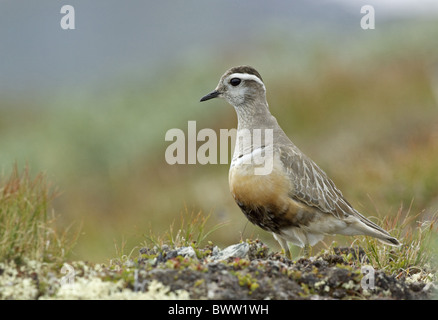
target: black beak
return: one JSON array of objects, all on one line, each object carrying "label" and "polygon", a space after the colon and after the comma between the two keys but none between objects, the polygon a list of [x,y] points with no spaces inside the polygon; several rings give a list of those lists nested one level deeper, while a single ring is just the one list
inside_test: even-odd
[{"label": "black beak", "polygon": [[205,101],[218,97],[220,94],[221,93],[215,90],[201,98],[200,101],[201,102]]}]

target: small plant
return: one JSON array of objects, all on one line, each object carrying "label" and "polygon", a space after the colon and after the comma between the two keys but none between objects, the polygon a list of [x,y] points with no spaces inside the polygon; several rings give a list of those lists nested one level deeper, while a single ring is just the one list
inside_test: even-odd
[{"label": "small plant", "polygon": [[120,267],[124,265],[132,265],[133,261],[132,256],[132,254],[139,248],[136,246],[130,250],[129,254],[124,253],[126,252],[127,241],[123,236],[120,245],[118,245],[116,239],[113,240],[114,244],[115,251],[116,257],[109,260],[110,267],[111,266],[116,266]]},{"label": "small plant", "polygon": [[190,246],[194,248],[195,250],[199,248],[200,244],[206,240],[210,234],[225,225],[227,223],[220,223],[214,226],[210,229],[207,229],[206,225],[210,215],[204,216],[201,211],[196,214],[192,213],[188,213],[187,209],[185,212],[180,215],[180,226],[176,231],[173,223],[170,225],[169,230],[165,232],[162,236],[156,236],[151,229],[149,236],[145,236],[146,240],[145,244],[146,248],[150,242],[159,249],[163,247],[163,245],[169,245],[173,247],[179,247]]},{"label": "small plant", "polygon": [[237,272],[235,273],[238,279],[240,287],[247,287],[249,291],[248,293],[251,295],[259,286],[258,282],[257,284],[257,279],[251,276],[251,274],[247,273],[246,274],[239,272]]},{"label": "small plant", "polygon": [[[345,258],[361,265],[371,265],[376,269],[383,270],[398,277],[405,276],[410,276],[414,274],[422,274],[430,280],[430,275],[438,269],[437,262],[435,259],[437,252],[437,245],[438,235],[437,231],[438,213],[431,216],[426,219],[420,219],[422,213],[414,215],[410,214],[411,208],[404,212],[402,205],[395,216],[387,216],[377,223],[383,226],[384,229],[389,231],[394,236],[400,240],[402,244],[400,247],[394,247],[381,244],[377,239],[369,237],[358,237],[351,246],[352,249],[356,248],[355,255],[350,254],[345,256]],[[360,257],[359,247],[364,250],[366,259],[360,258],[351,259],[355,256]],[[331,249],[337,245],[332,243]]]},{"label": "small plant", "polygon": [[410,276],[413,273],[426,272],[436,268],[436,262],[434,258],[436,254],[436,248],[433,247],[433,243],[437,238],[437,229],[438,215],[434,214],[428,220],[420,220],[421,213],[416,215],[410,215],[410,208],[404,216],[403,209],[401,206],[396,216],[383,218],[382,225],[393,233],[403,244],[399,247],[393,247],[383,246],[374,239],[364,238],[365,249],[368,257],[373,265],[394,274]]},{"label": "small plant", "polygon": [[78,232],[73,239],[69,239],[68,234],[69,228],[61,234],[56,229],[54,212],[50,208],[50,202],[55,198],[55,193],[46,180],[44,174],[39,174],[32,180],[28,167],[20,174],[16,164],[8,178],[0,177],[0,261],[9,261],[13,260],[16,264],[20,264],[24,258],[41,261],[64,261],[75,243]]}]

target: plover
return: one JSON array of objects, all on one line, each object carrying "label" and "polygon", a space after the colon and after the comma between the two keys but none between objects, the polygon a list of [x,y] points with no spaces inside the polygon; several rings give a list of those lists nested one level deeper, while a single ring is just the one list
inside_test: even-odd
[{"label": "plover", "polygon": [[[365,235],[374,237],[386,244],[397,246],[401,243],[386,231],[366,218],[352,207],[325,172],[295,146],[280,127],[276,119],[270,112],[266,97],[266,89],[261,76],[255,69],[249,66],[238,66],[230,69],[221,77],[216,89],[202,98],[200,102],[216,98],[223,98],[234,107],[238,118],[237,139],[229,173],[229,184],[231,193],[238,205],[250,222],[272,233],[288,257],[291,257],[288,242],[307,249],[323,239],[325,235],[339,234],[344,235]],[[265,138],[270,135],[259,134],[259,143],[254,144],[256,130],[271,134],[272,139]],[[269,168],[264,174],[255,170]],[[263,161],[270,161],[270,165],[262,164]],[[266,158],[269,153],[271,159]]]}]

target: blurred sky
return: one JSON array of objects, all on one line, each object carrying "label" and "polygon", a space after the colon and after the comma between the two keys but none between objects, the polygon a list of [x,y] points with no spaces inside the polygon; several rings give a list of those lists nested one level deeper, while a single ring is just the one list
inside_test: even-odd
[{"label": "blurred sky", "polygon": [[[360,7],[365,4],[375,5],[378,22],[398,16],[410,18],[420,14],[436,14],[438,10],[438,0],[335,0],[327,1],[317,0],[275,1],[249,0],[240,1],[224,0],[202,1],[187,0],[183,1],[144,1],[138,0],[120,1],[112,0],[100,1],[74,0],[66,1],[44,0],[35,1],[3,0],[0,4],[0,93],[4,99],[34,94],[55,95],[58,90],[63,89],[64,94],[85,88],[91,84],[102,83],[123,74],[140,74],[144,77],[155,76],[163,66],[168,66],[170,62],[177,64],[189,55],[194,56],[216,51],[215,48],[256,38],[257,34],[276,25],[293,33],[302,34],[320,28],[337,35],[356,29],[361,17]],[[74,6],[76,15],[76,30],[62,30],[60,26],[61,17],[60,8],[66,4]]]}]

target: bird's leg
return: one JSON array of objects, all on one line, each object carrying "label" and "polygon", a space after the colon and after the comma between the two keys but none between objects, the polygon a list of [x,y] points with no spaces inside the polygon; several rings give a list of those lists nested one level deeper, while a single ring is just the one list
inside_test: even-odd
[{"label": "bird's leg", "polygon": [[304,254],[305,258],[309,258],[311,253],[311,249],[312,249],[310,245],[308,243],[304,245]]},{"label": "bird's leg", "polygon": [[286,240],[285,243],[286,241],[286,245],[284,248],[282,245],[282,253],[285,254],[286,257],[290,260],[292,260],[292,257],[291,252],[288,246]]},{"label": "bird's leg", "polygon": [[277,236],[274,232],[273,234],[274,238],[278,241],[282,249],[282,253],[286,255],[285,256],[289,259],[292,260],[292,256],[288,245],[287,241],[279,236]]}]

